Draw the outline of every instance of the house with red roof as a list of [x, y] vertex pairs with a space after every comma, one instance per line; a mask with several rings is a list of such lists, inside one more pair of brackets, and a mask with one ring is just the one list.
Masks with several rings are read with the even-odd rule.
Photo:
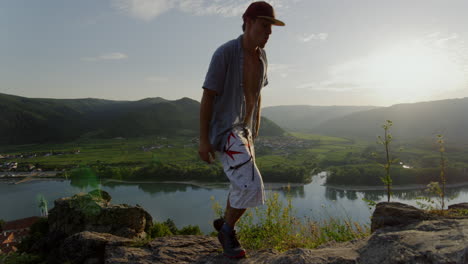
[[17, 246], [21, 241], [24, 238], [29, 234], [30, 227], [42, 217], [34, 216], [30, 217], [16, 220], [7, 222], [5, 224], [2, 231], [0, 233], [0, 253], [5, 254], [5, 253], [14, 252], [17, 250]]

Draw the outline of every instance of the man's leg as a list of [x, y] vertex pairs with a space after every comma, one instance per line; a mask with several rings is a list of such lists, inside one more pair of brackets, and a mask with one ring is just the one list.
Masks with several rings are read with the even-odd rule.
[[245, 213], [246, 209], [240, 209], [232, 208], [230, 205], [229, 199], [228, 198], [224, 218], [226, 223], [232, 228], [234, 228], [236, 224], [242, 215]]
[[[231, 207], [230, 203], [228, 198], [224, 219], [217, 219], [214, 223], [215, 227], [218, 231], [218, 239], [222, 246], [224, 251], [224, 255], [231, 258], [241, 258], [245, 256], [246, 252], [241, 246], [237, 238], [236, 233], [234, 229], [235, 225], [239, 219], [244, 213], [247, 209], [238, 209]], [[218, 229], [217, 225], [218, 223]]]

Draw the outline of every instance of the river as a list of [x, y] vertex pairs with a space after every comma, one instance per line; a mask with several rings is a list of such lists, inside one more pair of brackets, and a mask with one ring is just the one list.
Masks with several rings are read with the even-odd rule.
[[[204, 233], [212, 232], [211, 221], [216, 216], [212, 208], [213, 203], [212, 198], [224, 206], [227, 195], [228, 186], [224, 184], [207, 186], [179, 183], [129, 183], [105, 182], [96, 185], [106, 191], [112, 196], [112, 204], [125, 203], [131, 205], [139, 205], [146, 209], [156, 221], [163, 221], [169, 218], [173, 219], [179, 228], [188, 225], [198, 225]], [[372, 212], [362, 198], [377, 201], [386, 201], [386, 193], [382, 191], [351, 191], [341, 190], [324, 186], [325, 173], [313, 176], [313, 181], [309, 184], [287, 188], [285, 186], [281, 187], [277, 184], [265, 184], [268, 193], [279, 192], [281, 200], [285, 203], [287, 195], [291, 197], [293, 206], [298, 217], [309, 217], [318, 221], [332, 217], [342, 218], [347, 217], [362, 224], [369, 224]], [[89, 191], [95, 189], [87, 184], [78, 184], [65, 180], [51, 179], [47, 180], [37, 180], [16, 184], [0, 182], [0, 219], [8, 221], [40, 214], [38, 197], [43, 196], [48, 202], [49, 211], [53, 206], [53, 201], [58, 198], [69, 196], [84, 191]], [[411, 190], [395, 190], [391, 200], [416, 205], [416, 198], [426, 194], [421, 190], [413, 189]], [[447, 197], [455, 197], [447, 203], [448, 205], [468, 201], [468, 187], [447, 188]]]

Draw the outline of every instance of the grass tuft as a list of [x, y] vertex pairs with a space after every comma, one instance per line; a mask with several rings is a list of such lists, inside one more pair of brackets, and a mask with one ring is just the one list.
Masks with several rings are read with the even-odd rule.
[[[254, 250], [267, 249], [273, 248], [281, 252], [294, 248], [314, 248], [322, 244], [330, 242], [343, 242], [365, 237], [370, 235], [370, 231], [369, 226], [360, 224], [352, 221], [349, 218], [344, 220], [331, 217], [327, 220], [323, 221], [315, 221], [309, 218], [296, 218], [292, 203], [292, 199], [289, 195], [285, 204], [281, 201], [278, 193], [272, 192], [267, 196], [265, 207], [258, 207], [246, 212], [237, 225], [239, 240], [244, 247]], [[217, 210], [217, 214], [219, 214], [219, 206], [214, 206]]]

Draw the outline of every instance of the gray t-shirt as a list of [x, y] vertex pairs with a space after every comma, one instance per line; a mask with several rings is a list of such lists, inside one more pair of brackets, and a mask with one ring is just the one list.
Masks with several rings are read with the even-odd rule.
[[[214, 53], [210, 63], [209, 68], [202, 88], [216, 91], [217, 95], [214, 101], [212, 118], [210, 124], [210, 129], [209, 134], [210, 142], [216, 150], [222, 151], [229, 131], [236, 125], [245, 125], [253, 127], [257, 121], [256, 117], [258, 109], [258, 97], [253, 113], [252, 124], [243, 124], [246, 113], [246, 105], [243, 90], [243, 53], [242, 40], [243, 34], [237, 38], [227, 42], [219, 47]], [[264, 50], [260, 48], [260, 59], [262, 63], [262, 79], [259, 84], [259, 90], [268, 84], [267, 73], [267, 58]]]

